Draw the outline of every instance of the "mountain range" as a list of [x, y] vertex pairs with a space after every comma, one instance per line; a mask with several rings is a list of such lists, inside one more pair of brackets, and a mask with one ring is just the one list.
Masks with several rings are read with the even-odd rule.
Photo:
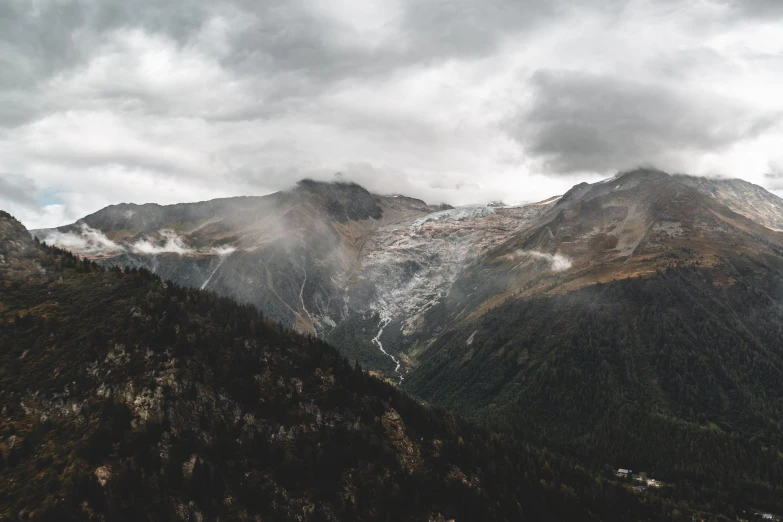
[[280, 326], [253, 306], [243, 305], [209, 292], [168, 282], [144, 269], [106, 268], [61, 249], [37, 244], [18, 221], [0, 211], [0, 519], [9, 520], [78, 521], [239, 520], [334, 521], [403, 520], [437, 522], [452, 520], [685, 520], [700, 513], [686, 501], [636, 491], [613, 473], [590, 472], [570, 459], [505, 435], [484, 430], [439, 408], [426, 406], [348, 361], [327, 343]]
[[234, 198], [168, 206], [123, 204], [109, 207], [62, 228], [32, 231], [37, 239], [76, 252], [104, 266], [148, 270], [179, 285], [205, 290], [258, 308], [282, 327], [313, 335], [335, 346], [343, 356], [421, 399], [446, 408], [494, 430], [545, 447], [584, 464], [595, 474], [609, 467], [642, 469], [675, 486], [671, 498], [721, 512], [760, 505], [783, 513], [783, 331], [780, 326], [783, 315], [783, 201], [760, 188], [739, 180], [713, 180], [639, 169], [594, 184], [580, 183], [563, 195], [527, 205], [434, 206], [408, 197], [375, 195], [354, 184], [304, 181], [291, 190], [256, 198]]
[[[436, 332], [483, 312], [508, 297], [564, 292], [601, 282], [654, 273], [677, 255], [679, 260], [710, 266], [738, 250], [728, 248], [729, 236], [748, 232], [775, 242], [777, 226], [783, 227], [783, 200], [746, 181], [673, 176], [655, 170], [638, 170], [592, 185], [580, 183], [563, 196], [528, 205], [510, 207], [498, 204], [451, 208], [401, 196], [377, 196], [354, 184], [301, 181], [294, 189], [262, 197], [233, 198], [167, 206], [126, 204], [111, 206], [62, 228], [32, 231], [35, 237], [111, 266], [144, 267], [166, 279], [256, 305], [277, 320], [300, 331], [324, 337], [365, 366], [399, 383], [415, 366]], [[445, 308], [454, 309], [431, 325], [425, 317]]]

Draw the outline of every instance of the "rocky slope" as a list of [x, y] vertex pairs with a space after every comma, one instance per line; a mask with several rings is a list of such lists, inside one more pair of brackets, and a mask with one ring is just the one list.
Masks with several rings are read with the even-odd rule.
[[24, 226], [6, 212], [0, 210], [0, 273], [8, 277], [13, 276], [17, 279], [40, 276], [42, 271], [35, 261], [35, 256], [37, 252], [37, 246]]
[[[262, 308], [274, 318], [303, 332], [315, 333], [335, 343], [345, 354], [397, 382], [402, 382], [434, 337], [430, 334], [514, 296], [532, 295], [553, 290], [566, 291], [597, 282], [651, 274], [667, 262], [662, 256], [691, 255], [693, 261], [710, 264], [722, 256], [715, 249], [737, 230], [744, 230], [740, 215], [774, 230], [783, 222], [783, 201], [763, 189], [739, 180], [710, 180], [641, 169], [594, 185], [579, 184], [561, 198], [515, 208], [498, 204], [444, 210], [410, 198], [376, 196], [353, 184], [301, 182], [295, 189], [259, 198], [236, 198], [181, 205], [120, 205], [107, 208], [66, 227], [33, 232], [41, 239], [108, 264], [143, 267], [178, 283], [209, 290]], [[433, 307], [444, 310], [447, 296], [460, 308], [429, 322], [424, 319]], [[740, 216], [725, 214], [726, 206]]]
[[460, 274], [488, 252], [532, 224], [549, 208], [548, 204], [509, 208], [475, 207], [445, 210], [379, 227], [367, 240], [362, 250], [355, 273], [346, 286], [346, 296], [350, 312], [345, 318], [328, 336], [340, 346], [361, 343], [364, 335], [356, 335], [352, 343], [346, 338], [361, 329], [375, 334], [371, 342], [379, 349], [388, 349], [395, 365], [395, 379], [401, 382], [412, 366], [412, 355], [405, 342], [422, 330], [424, 315], [446, 297]]
[[0, 517], [4, 520], [88, 521], [197, 520], [366, 521], [371, 520], [602, 520], [615, 521], [686, 519], [692, 514], [687, 504], [650, 493], [641, 495], [615, 478], [599, 478], [557, 455], [472, 426], [438, 409], [428, 408], [351, 365], [331, 347], [313, 337], [296, 334], [264, 318], [258, 310], [203, 291], [167, 283], [145, 270], [108, 270], [58, 249], [36, 246], [19, 234], [25, 230], [6, 215], [0, 215], [0, 240], [6, 267], [36, 266], [46, 270], [31, 280], [23, 270], [0, 270]]
[[351, 358], [398, 383], [413, 369], [438, 333], [509, 298], [568, 291], [600, 282], [654, 273], [675, 257], [710, 266], [724, 258], [737, 234], [744, 246], [748, 232], [775, 242], [772, 232], [758, 229], [748, 220], [775, 229], [783, 212], [783, 203], [776, 196], [745, 182], [674, 176], [652, 170], [639, 170], [591, 185], [579, 184], [561, 198], [524, 206], [508, 207], [499, 204], [443, 210], [409, 198], [376, 196], [353, 184], [300, 183], [295, 189], [259, 198], [236, 198], [162, 207], [157, 205], [122, 205], [110, 207], [61, 229], [35, 231], [36, 237], [106, 263], [147, 268], [165, 278], [256, 305], [284, 324], [327, 338]]
[[491, 302], [498, 302], [513, 293], [528, 294], [575, 289], [586, 285], [654, 273], [674, 259], [711, 266], [731, 255], [739, 255], [744, 249], [771, 250], [767, 243], [781, 244], [781, 235], [732, 210], [709, 196], [660, 171], [639, 170], [591, 185], [585, 183], [575, 186], [553, 205], [536, 223], [487, 255], [473, 273], [494, 273], [494, 277], [479, 276], [494, 283], [490, 285], [498, 290], [495, 281], [502, 280], [504, 285], [500, 292], [492, 291]]
[[33, 232], [41, 239], [109, 264], [147, 268], [165, 278], [260, 306], [271, 316], [303, 332], [323, 333], [343, 319], [346, 313], [343, 288], [364, 242], [371, 232], [384, 224], [426, 214], [436, 209], [411, 198], [380, 198], [353, 184], [328, 184], [303, 181], [293, 190], [264, 197], [222, 199], [199, 203], [167, 206], [152, 205], [116, 205], [89, 216], [70, 226]]
[[715, 179], [683, 175], [678, 175], [674, 177], [680, 182], [694, 188], [704, 194], [708, 195], [738, 213], [754, 221], [774, 230], [783, 230], [783, 200], [775, 195], [758, 186], [740, 179]]
[[373, 195], [353, 184], [329, 184], [304, 181], [293, 190], [258, 198], [237, 198], [163, 207], [158, 205], [120, 205], [107, 208], [64, 228], [34, 231], [35, 237], [106, 264], [146, 268], [163, 277], [186, 285], [205, 289], [261, 307], [272, 317], [302, 332], [316, 333], [346, 347], [347, 354], [399, 383], [411, 366], [411, 359], [394, 341], [385, 349], [386, 327], [405, 335], [416, 330], [422, 313], [445, 296], [457, 275], [482, 255], [532, 224], [553, 202], [522, 207], [452, 209], [431, 206], [404, 196], [384, 197]]
[[763, 484], [756, 497], [781, 510], [783, 468], [783, 386], [783, 335], [779, 326], [783, 311], [783, 235], [730, 210], [715, 199], [661, 172], [639, 171], [591, 185], [578, 185], [567, 193], [532, 226], [485, 255], [455, 280], [448, 297], [424, 315], [422, 331], [436, 333], [419, 339], [424, 348], [403, 387], [421, 397], [490, 423], [499, 422], [525, 438], [543, 442], [593, 462], [622, 461], [678, 483], [696, 483], [717, 497], [730, 494], [724, 488], [751, 491], [750, 483]]
[[556, 296], [614, 281], [653, 277], [672, 267], [692, 267], [707, 271], [726, 288], [736, 286], [738, 259], [755, 259], [757, 273], [766, 273], [770, 279], [776, 277], [783, 250], [783, 235], [734, 212], [714, 199], [659, 171], [634, 171], [593, 185], [581, 184], [573, 188], [542, 214], [536, 222], [485, 254], [453, 281], [448, 296], [425, 313], [422, 319], [421, 332], [437, 332], [435, 336], [419, 336], [420, 342], [427, 342], [424, 356], [438, 349], [434, 340], [445, 338], [452, 329], [461, 329], [510, 301], [546, 296]]

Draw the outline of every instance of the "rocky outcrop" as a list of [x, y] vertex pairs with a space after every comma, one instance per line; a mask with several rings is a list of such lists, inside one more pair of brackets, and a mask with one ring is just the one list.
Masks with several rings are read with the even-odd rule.
[[740, 179], [708, 178], [684, 175], [675, 175], [676, 180], [691, 187], [725, 205], [735, 212], [771, 229], [779, 231], [783, 230], [783, 200], [777, 196], [759, 186]]
[[39, 276], [41, 271], [36, 262], [37, 247], [29, 233], [20, 222], [6, 212], [0, 210], [0, 276], [17, 279]]

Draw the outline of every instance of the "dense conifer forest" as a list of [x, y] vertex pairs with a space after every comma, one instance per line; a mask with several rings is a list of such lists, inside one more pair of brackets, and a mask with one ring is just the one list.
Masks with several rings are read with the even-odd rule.
[[430, 401], [449, 407], [487, 425], [576, 458], [595, 472], [614, 466], [643, 471], [671, 484], [671, 498], [697, 503], [732, 515], [742, 506], [762, 506], [776, 513], [783, 512], [783, 340], [783, 281], [777, 268], [751, 256], [740, 256], [723, 265], [707, 269], [692, 265], [674, 266], [655, 275], [590, 286], [574, 292], [512, 300], [440, 338], [428, 353], [432, 354], [406, 382], [406, 388]]

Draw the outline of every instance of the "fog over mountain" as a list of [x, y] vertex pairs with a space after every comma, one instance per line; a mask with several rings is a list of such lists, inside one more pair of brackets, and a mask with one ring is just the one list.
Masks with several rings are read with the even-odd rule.
[[377, 194], [402, 193], [431, 203], [478, 204], [499, 199], [509, 202], [536, 201], [564, 192], [578, 181], [593, 182], [630, 167], [653, 165], [666, 171], [742, 179], [780, 191], [783, 47], [779, 1], [555, 0], [341, 1], [322, 4], [300, 1], [172, 1], [10, 0], [0, 5], [0, 203], [31, 228], [62, 226], [111, 204], [152, 202], [164, 204], [268, 193], [292, 187], [298, 179], [354, 181]]
[[164, 278], [258, 306], [276, 320], [303, 333], [317, 334], [369, 369], [400, 384], [428, 355], [428, 349], [442, 332], [484, 314], [508, 298], [573, 291], [592, 284], [653, 274], [676, 259], [711, 267], [734, 255], [747, 234], [758, 236], [759, 248], [767, 241], [780, 242], [776, 233], [783, 228], [783, 199], [744, 180], [721, 180], [669, 174], [653, 169], [637, 169], [592, 184], [578, 183], [563, 195], [524, 205], [435, 206], [403, 195], [380, 196], [354, 183], [327, 183], [304, 179], [293, 189], [261, 197], [229, 198], [167, 206], [122, 204], [105, 208], [64, 227], [32, 231], [40, 241], [81, 254], [108, 266], [143, 267]]

